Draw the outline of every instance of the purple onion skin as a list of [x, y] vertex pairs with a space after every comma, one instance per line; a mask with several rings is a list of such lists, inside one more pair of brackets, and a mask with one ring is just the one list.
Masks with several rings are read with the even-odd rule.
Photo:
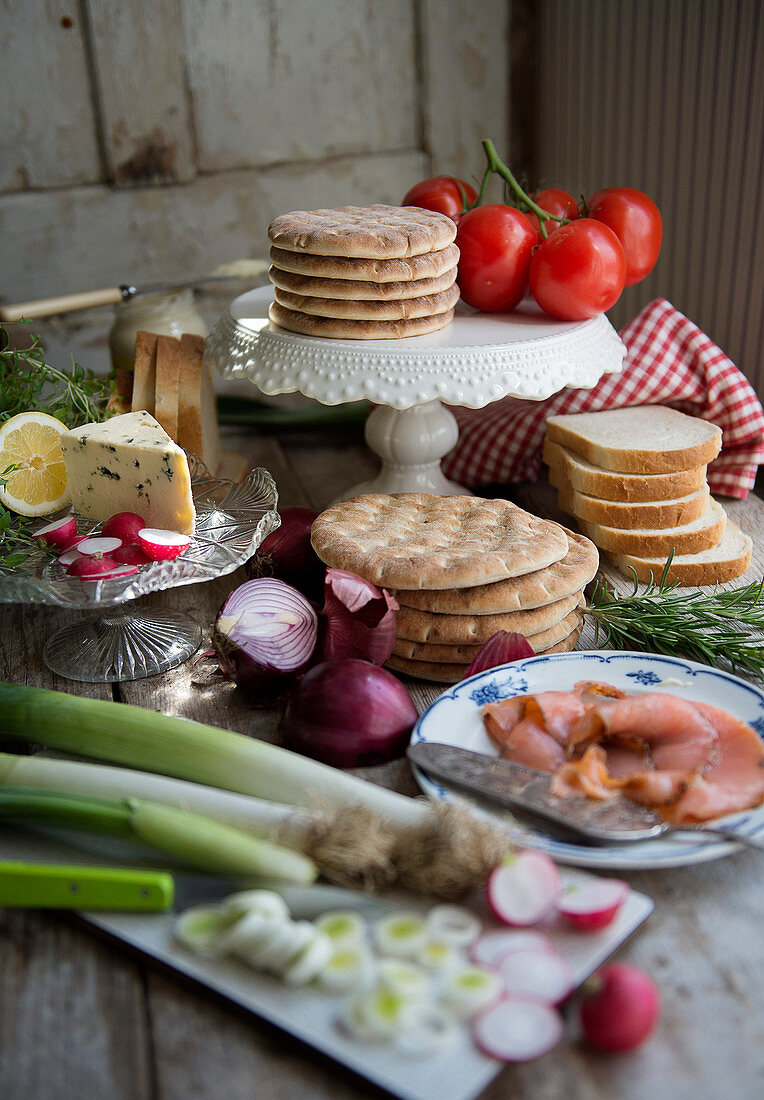
[[405, 753], [418, 712], [406, 688], [390, 672], [370, 662], [354, 658], [344, 658], [326, 661], [311, 668], [300, 678], [286, 705], [282, 721], [282, 731], [288, 746], [303, 754], [339, 768], [346, 768], [379, 764], [400, 756]]
[[249, 578], [274, 577], [292, 585], [310, 599], [318, 602], [322, 596], [325, 572], [325, 566], [313, 550], [310, 540], [311, 525], [318, 515], [317, 511], [304, 507], [294, 506], [282, 509], [280, 513], [281, 525], [265, 538], [254, 555], [247, 564], [246, 571]]
[[343, 570], [327, 567], [324, 586], [324, 607], [319, 616], [319, 636], [316, 651], [316, 662], [342, 658], [357, 658], [382, 666], [392, 654], [396, 635], [396, 615], [399, 605], [388, 591], [377, 587], [359, 576]]
[[465, 672], [464, 679], [481, 672], [508, 663], [534, 656], [534, 651], [525, 637], [517, 632], [498, 631], [482, 646]]

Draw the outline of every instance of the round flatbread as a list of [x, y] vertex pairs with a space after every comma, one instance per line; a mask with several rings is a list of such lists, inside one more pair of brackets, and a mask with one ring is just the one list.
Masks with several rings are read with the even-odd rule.
[[312, 526], [311, 540], [316, 553], [328, 565], [354, 572], [377, 585], [388, 588], [425, 589], [466, 588], [532, 572], [562, 559], [570, 548], [565, 530], [557, 523], [534, 516], [507, 500], [411, 493], [407, 494], [369, 494], [336, 504], [319, 515]]
[[269, 307], [269, 319], [280, 327], [296, 333], [324, 338], [355, 340], [401, 339], [437, 331], [447, 326], [453, 320], [454, 310], [450, 309], [444, 312], [424, 317], [414, 317], [396, 321], [392, 320], [353, 320], [329, 317], [320, 317], [291, 310], [274, 301]]
[[[565, 620], [583, 601], [583, 594], [579, 592], [553, 603], [534, 609], [504, 614], [479, 616], [463, 615], [448, 615], [426, 612], [401, 606], [396, 617], [396, 641], [405, 640], [416, 645], [463, 645], [480, 646], [498, 631], [516, 632], [528, 637], [545, 633]], [[411, 655], [395, 649], [403, 656]]]
[[353, 206], [286, 213], [275, 218], [268, 227], [269, 240], [281, 249], [319, 255], [383, 259], [415, 256], [441, 249], [452, 243], [456, 236], [456, 225], [450, 218], [436, 212], [416, 207], [404, 207], [378, 204], [364, 207]]
[[282, 271], [335, 280], [367, 281], [374, 283], [407, 282], [440, 276], [456, 268], [459, 257], [459, 250], [455, 244], [449, 244], [445, 248], [406, 258], [377, 259], [343, 256], [325, 256], [287, 250], [274, 246], [270, 247], [270, 257], [273, 264]]
[[594, 543], [584, 536], [563, 528], [568, 539], [568, 553], [559, 561], [531, 573], [498, 582], [469, 588], [422, 591], [397, 589], [394, 594], [401, 606], [441, 614], [487, 616], [528, 610], [551, 604], [581, 590], [596, 574], [599, 564], [599, 553]]
[[340, 278], [325, 278], [297, 273], [272, 265], [268, 272], [270, 280], [276, 288], [297, 295], [303, 295], [319, 300], [330, 299], [358, 301], [366, 300], [378, 302], [415, 298], [448, 290], [456, 282], [457, 268], [452, 267], [439, 276], [405, 281], [377, 282]]
[[[470, 662], [464, 663], [433, 662], [408, 660], [404, 658], [392, 655], [384, 665], [390, 670], [408, 675], [412, 678], [445, 683], [456, 683], [464, 679]], [[576, 647], [582, 631], [582, 626], [578, 626], [565, 638], [556, 644], [541, 652], [545, 655], [572, 651]]]
[[447, 290], [433, 294], [389, 301], [354, 300], [325, 298], [294, 294], [276, 287], [275, 299], [281, 306], [299, 313], [323, 317], [367, 321], [400, 320], [436, 316], [454, 308], [459, 298], [459, 289], [455, 284]]

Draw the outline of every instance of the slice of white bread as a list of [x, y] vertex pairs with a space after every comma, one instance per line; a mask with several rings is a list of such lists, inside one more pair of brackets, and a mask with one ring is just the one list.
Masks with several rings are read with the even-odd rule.
[[592, 464], [561, 445], [554, 442], [547, 436], [544, 443], [543, 460], [552, 469], [563, 475], [573, 490], [603, 499], [625, 502], [654, 501], [675, 499], [697, 491], [705, 485], [707, 467], [702, 465], [666, 474], [631, 474], [614, 472]]
[[661, 405], [645, 405], [586, 413], [552, 416], [547, 419], [547, 437], [564, 446], [589, 462], [613, 471], [644, 474], [666, 473], [705, 465], [719, 454], [722, 436], [721, 429], [709, 422]]
[[[676, 580], [681, 586], [703, 586], [730, 581], [742, 576], [750, 566], [752, 551], [752, 539], [728, 518], [723, 538], [717, 546], [697, 553], [675, 555], [668, 570], [668, 581]], [[634, 571], [641, 582], [649, 583], [651, 576], [657, 581], [662, 576], [667, 556], [643, 557], [626, 554], [614, 554], [608, 553], [608, 557], [621, 572], [628, 576]]]
[[672, 550], [681, 555], [698, 553], [715, 547], [722, 541], [727, 517], [722, 507], [711, 497], [707, 510], [700, 518], [691, 523], [664, 529], [619, 528], [595, 523], [577, 518], [577, 523], [582, 532], [602, 550], [618, 554], [629, 554], [640, 557], [666, 557]]
[[157, 334], [139, 330], [136, 335], [134, 373], [130, 411], [145, 411], [153, 415], [155, 410]]
[[560, 508], [577, 518], [609, 526], [627, 529], [670, 528], [688, 524], [698, 519], [707, 510], [710, 494], [707, 484], [696, 492], [673, 500], [649, 502], [621, 502], [601, 499], [593, 496], [576, 492], [564, 478], [554, 470], [550, 470], [550, 482], [557, 490]]
[[179, 353], [179, 341], [172, 337], [157, 335], [155, 399], [154, 416], [173, 440], [178, 441], [179, 379], [180, 358]]
[[177, 443], [185, 449], [199, 456], [213, 476], [219, 472], [222, 455], [213, 384], [209, 368], [203, 364], [204, 338], [194, 334], [183, 334], [180, 341], [179, 366], [178, 431]]

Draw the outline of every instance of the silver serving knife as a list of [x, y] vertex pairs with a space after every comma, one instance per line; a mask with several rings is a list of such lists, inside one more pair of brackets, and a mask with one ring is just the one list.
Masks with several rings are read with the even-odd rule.
[[447, 744], [420, 742], [409, 747], [406, 753], [411, 764], [451, 786], [462, 789], [514, 812], [518, 812], [554, 826], [554, 831], [562, 831], [595, 843], [610, 844], [654, 839], [670, 832], [691, 837], [708, 834], [731, 840], [764, 851], [764, 836], [745, 835], [724, 827], [694, 826], [678, 828], [669, 824], [654, 811], [620, 796], [604, 801], [581, 797], [559, 797], [550, 792], [552, 774], [496, 757]]

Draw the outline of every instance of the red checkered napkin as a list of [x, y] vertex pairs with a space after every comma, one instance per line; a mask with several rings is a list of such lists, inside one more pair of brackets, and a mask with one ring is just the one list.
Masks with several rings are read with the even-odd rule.
[[723, 431], [722, 451], [708, 469], [708, 483], [713, 493], [744, 499], [754, 484], [758, 465], [764, 460], [764, 411], [750, 383], [721, 350], [695, 325], [663, 298], [654, 300], [620, 334], [627, 350], [622, 373], [604, 376], [593, 389], [567, 389], [540, 403], [506, 397], [480, 410], [452, 407], [460, 429], [459, 442], [442, 463], [446, 475], [468, 486], [532, 481], [538, 478], [547, 416], [647, 404], [663, 404], [717, 424]]

